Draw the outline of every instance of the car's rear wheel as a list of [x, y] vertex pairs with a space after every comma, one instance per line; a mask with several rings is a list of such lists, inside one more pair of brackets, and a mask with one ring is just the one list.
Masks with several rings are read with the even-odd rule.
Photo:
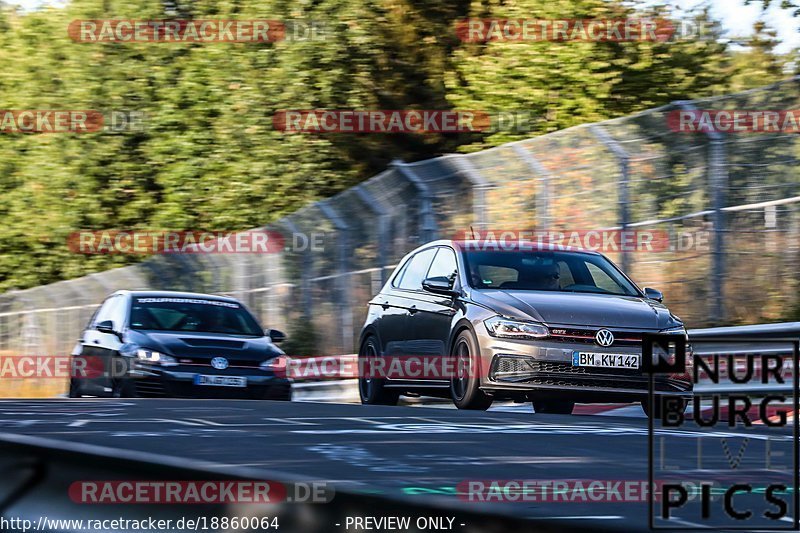
[[547, 400], [533, 400], [532, 403], [535, 413], [564, 414], [572, 414], [576, 402], [569, 401]]
[[454, 344], [453, 351], [456, 373], [451, 379], [450, 386], [451, 397], [456, 407], [460, 409], [477, 410], [486, 410], [491, 406], [493, 398], [480, 389], [480, 357], [477, 343], [469, 330], [464, 330], [458, 336]]
[[[358, 380], [359, 388], [359, 392], [362, 404], [375, 405], [397, 405], [399, 398], [399, 392], [391, 390], [385, 387], [385, 380], [372, 376], [360, 376]], [[373, 336], [369, 336], [364, 341], [359, 352], [359, 369], [371, 373], [377, 366], [370, 363], [379, 357], [379, 352], [377, 346], [377, 339]]]
[[[646, 416], [655, 418], [657, 419], [662, 417], [662, 403], [660, 398], [657, 397], [653, 399], [654, 405], [654, 409], [651, 414], [650, 409], [649, 400], [647, 399], [641, 401], [642, 408]], [[666, 401], [675, 401], [680, 402], [677, 407], [677, 411], [683, 414], [688, 406], [688, 401], [681, 398], [670, 398]], [[670, 408], [670, 412], [676, 409]]]

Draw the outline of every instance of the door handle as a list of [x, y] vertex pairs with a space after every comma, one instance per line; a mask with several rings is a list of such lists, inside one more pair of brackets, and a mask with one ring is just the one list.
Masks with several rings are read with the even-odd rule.
[[96, 339], [93, 341], [95, 344], [100, 344], [100, 341]]
[[383, 310], [387, 310], [390, 306], [388, 301], [386, 301], [380, 304], [383, 309]]
[[413, 315], [414, 314], [418, 311], [417, 307], [414, 305], [412, 305], [409, 309], [409, 313]]

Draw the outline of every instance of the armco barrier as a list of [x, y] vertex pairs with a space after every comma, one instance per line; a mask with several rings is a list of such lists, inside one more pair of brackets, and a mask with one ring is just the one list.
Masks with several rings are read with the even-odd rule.
[[[556, 532], [565, 530], [564, 525], [479, 512], [472, 506], [455, 498], [432, 501], [429, 496], [391, 498], [350, 492], [327, 485], [327, 494], [333, 498], [327, 503], [286, 502], [270, 504], [186, 505], [173, 504], [163, 505], [130, 504], [120, 505], [87, 505], [73, 502], [68, 493], [71, 484], [78, 480], [197, 481], [274, 481], [286, 486], [286, 494], [298, 494], [296, 486], [320, 481], [284, 473], [241, 467], [225, 466], [173, 457], [11, 434], [0, 434], [0, 471], [4, 472], [0, 484], [0, 518], [30, 520], [34, 527], [44, 515], [51, 520], [89, 519], [98, 520], [121, 518], [139, 520], [149, 518], [177, 521], [183, 517], [279, 517], [279, 531], [312, 533], [343, 530], [335, 524], [344, 524], [347, 516], [454, 516], [457, 523], [468, 524], [463, 530], [471, 532], [530, 531]], [[79, 533], [80, 529], [73, 527], [59, 527], [59, 533]], [[172, 527], [163, 531], [179, 531]]]
[[[790, 357], [793, 349], [792, 343], [800, 341], [800, 322], [765, 324], [744, 326], [698, 329], [689, 330], [689, 337], [696, 354], [706, 358], [715, 355], [725, 355], [729, 354], [741, 356], [741, 359], [752, 354], [783, 354]], [[784, 384], [770, 383], [765, 385], [755, 380], [743, 386], [737, 385], [735, 391], [749, 394], [770, 393], [790, 393], [794, 390], [792, 377], [795, 369], [791, 367], [791, 373], [784, 372]], [[706, 380], [700, 382], [695, 388], [695, 392], [708, 393], [726, 393], [730, 387], [723, 384], [716, 384]]]

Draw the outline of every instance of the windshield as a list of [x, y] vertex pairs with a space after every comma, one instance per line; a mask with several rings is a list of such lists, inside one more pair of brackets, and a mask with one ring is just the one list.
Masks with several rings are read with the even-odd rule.
[[641, 296], [636, 287], [621, 274], [613, 264], [602, 256], [578, 252], [554, 251], [467, 251], [465, 255], [469, 282], [472, 287], [478, 289], [525, 290], [590, 293], [635, 296]]
[[253, 336], [263, 336], [264, 332], [252, 316], [241, 304], [234, 302], [206, 299], [163, 297], [135, 297], [132, 304], [131, 315], [131, 329], [143, 330], [220, 333]]

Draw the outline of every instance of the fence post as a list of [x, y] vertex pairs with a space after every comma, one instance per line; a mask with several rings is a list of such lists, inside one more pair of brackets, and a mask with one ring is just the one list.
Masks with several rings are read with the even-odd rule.
[[[313, 260], [311, 253], [310, 246], [306, 246], [301, 253], [300, 278], [301, 278], [300, 285], [302, 315], [305, 321], [310, 321], [312, 316], [312, 297], [310, 283], [310, 279], [312, 274]], [[288, 217], [284, 217], [275, 223], [281, 226], [288, 231], [290, 238], [301, 233], [299, 229]]]
[[541, 186], [538, 192], [536, 202], [537, 223], [540, 229], [551, 230], [550, 212], [551, 182], [552, 174], [543, 166], [539, 160], [526, 150], [519, 144], [515, 144], [511, 147], [517, 155], [529, 166], [534, 173], [540, 176]]
[[388, 265], [388, 255], [387, 246], [390, 239], [389, 230], [389, 210], [362, 185], [354, 186], [354, 190], [357, 196], [377, 218], [377, 227], [376, 231], [377, 239], [377, 255], [376, 259], [380, 270], [380, 282], [382, 286], [386, 281], [385, 267]]
[[436, 239], [437, 230], [436, 223], [433, 212], [432, 195], [430, 189], [426, 183], [421, 179], [401, 160], [395, 160], [389, 165], [394, 168], [416, 188], [420, 198], [420, 208], [422, 220], [422, 224], [420, 234], [420, 244], [431, 241]]
[[[626, 231], [630, 223], [629, 214], [629, 164], [630, 156], [622, 147], [602, 126], [596, 124], [589, 126], [590, 131], [613, 153], [618, 162], [620, 170], [619, 192], [618, 203], [618, 221], [621, 231]], [[624, 272], [628, 272], [630, 265], [630, 258], [629, 251], [623, 247], [621, 251], [621, 266]]]
[[339, 309], [339, 320], [342, 333], [341, 343], [342, 353], [351, 353], [354, 348], [353, 333], [353, 319], [352, 308], [350, 304], [351, 286], [350, 288], [349, 259], [351, 253], [350, 238], [350, 227], [334, 208], [330, 204], [330, 200], [321, 200], [316, 204], [324, 216], [331, 221], [338, 233], [337, 240], [337, 276], [335, 276], [337, 305]]
[[[709, 141], [709, 147], [707, 171], [707, 182], [711, 192], [713, 236], [712, 269], [712, 290], [710, 318], [713, 325], [723, 324], [725, 320], [724, 297], [724, 281], [726, 274], [725, 252], [726, 248], [725, 238], [726, 226], [725, 214], [723, 210], [726, 203], [726, 192], [728, 184], [727, 157], [724, 134], [716, 131], [709, 131], [705, 133]], [[676, 101], [675, 105], [686, 111], [697, 111], [692, 101]]]
[[486, 191], [493, 187], [492, 183], [484, 177], [467, 156], [461, 155], [456, 155], [454, 161], [456, 166], [460, 171], [469, 181], [473, 192], [473, 220], [476, 226], [485, 230], [489, 223], [489, 217], [487, 208]]

